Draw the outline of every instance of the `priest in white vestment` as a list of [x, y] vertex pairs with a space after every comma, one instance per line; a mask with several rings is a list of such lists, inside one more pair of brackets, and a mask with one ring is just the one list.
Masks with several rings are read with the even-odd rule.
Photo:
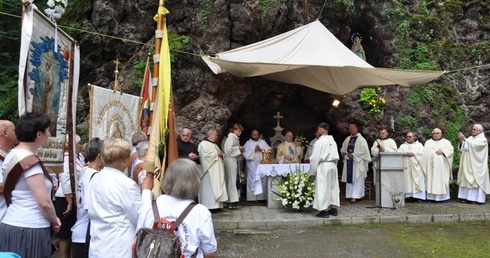
[[229, 197], [229, 203], [228, 208], [233, 209], [237, 209], [241, 207], [239, 204], [239, 184], [240, 186], [239, 177], [239, 169], [237, 159], [241, 156], [244, 151], [244, 147], [240, 146], [239, 137], [244, 128], [239, 124], [235, 124], [232, 128], [233, 132], [229, 133], [223, 149], [224, 155], [224, 160], [227, 182], [226, 180], [228, 199]]
[[337, 145], [332, 136], [328, 135], [328, 131], [329, 127], [327, 123], [320, 123], [318, 126], [318, 131], [321, 136], [315, 144], [310, 159], [310, 173], [315, 176], [315, 191], [313, 203], [313, 208], [318, 210], [320, 212], [315, 216], [320, 217], [327, 218], [331, 215], [336, 216], [338, 215], [337, 207], [340, 206], [338, 175], [337, 164], [339, 157]]
[[198, 201], [209, 209], [216, 209], [223, 208], [223, 202], [228, 202], [228, 197], [226, 189], [224, 164], [222, 157], [223, 156], [221, 151], [216, 143], [218, 139], [218, 132], [214, 129], [210, 129], [207, 134], [207, 139], [203, 140], [198, 146], [199, 160], [201, 164], [202, 171], [201, 184], [201, 190]]
[[426, 200], [425, 172], [426, 167], [425, 148], [417, 139], [414, 132], [408, 132], [406, 136], [406, 142], [399, 147], [398, 152], [405, 153], [404, 162], [404, 188], [405, 198], [414, 198], [422, 200]]
[[[253, 130], [251, 134], [251, 138], [245, 143], [244, 147], [244, 151], [243, 155], [246, 161], [247, 177], [247, 201], [263, 200], [267, 200], [267, 192], [264, 192], [264, 189], [267, 189], [267, 181], [265, 177], [260, 177], [256, 175], [257, 166], [259, 165], [262, 159], [262, 150], [266, 151], [272, 149], [264, 140], [260, 139], [260, 136], [258, 130]], [[262, 192], [262, 194], [256, 195], [252, 194], [255, 192]]]
[[379, 156], [377, 155], [381, 152], [396, 152], [398, 148], [396, 143], [392, 138], [388, 138], [388, 132], [386, 128], [383, 128], [379, 130], [379, 136], [380, 138], [376, 140], [371, 148], [371, 155], [374, 157]]
[[342, 178], [342, 182], [346, 182], [346, 198], [351, 198], [351, 202], [353, 203], [365, 196], [365, 178], [367, 177], [368, 163], [371, 162], [371, 158], [367, 142], [363, 136], [358, 132], [358, 128], [355, 123], [351, 123], [348, 128], [350, 135], [344, 141], [340, 151], [344, 161]]
[[454, 148], [449, 140], [442, 138], [442, 132], [439, 128], [435, 128], [432, 132], [432, 138], [425, 142], [424, 146], [427, 163], [426, 176], [427, 200], [440, 201], [446, 201], [450, 199], [450, 190], [449, 185], [453, 178], [452, 173], [452, 165], [454, 153]]
[[303, 149], [300, 145], [299, 141], [294, 141], [293, 143], [293, 133], [289, 130], [285, 135], [285, 139], [286, 141], [278, 145], [277, 149], [276, 158], [277, 163], [281, 164], [292, 163], [300, 163], [302, 159], [303, 155]]
[[375, 172], [373, 175], [373, 179], [375, 186], [377, 181], [377, 177], [380, 172], [378, 170], [380, 169], [379, 165], [378, 160], [380, 157], [378, 156], [380, 152], [397, 152], [398, 147], [396, 143], [392, 138], [388, 138], [389, 134], [387, 129], [382, 127], [379, 131], [379, 136], [380, 138], [376, 140], [371, 148], [371, 154], [373, 158], [378, 158], [375, 160], [373, 160], [373, 170], [374, 168]]
[[480, 124], [475, 124], [472, 129], [472, 136], [466, 138], [461, 131], [458, 135], [458, 139], [460, 140], [459, 149], [461, 152], [460, 164], [457, 182], [459, 186], [459, 190], [458, 197], [464, 201], [469, 201], [480, 204], [486, 203], [486, 194], [490, 193], [490, 188], [488, 162], [488, 141], [484, 134], [483, 126]]

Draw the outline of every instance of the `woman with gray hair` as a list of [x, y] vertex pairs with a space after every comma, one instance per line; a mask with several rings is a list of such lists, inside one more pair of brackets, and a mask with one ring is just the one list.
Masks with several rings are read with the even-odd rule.
[[[175, 221], [199, 193], [200, 189], [199, 169], [195, 162], [188, 159], [180, 158], [171, 163], [166, 171], [161, 185], [162, 189], [165, 194], [158, 197], [156, 201], [160, 218], [171, 221]], [[198, 204], [189, 212], [175, 233], [179, 238], [182, 244], [182, 252], [185, 257], [192, 257], [197, 251], [197, 258], [203, 257], [206, 258], [215, 257], [217, 248], [217, 242], [214, 234], [214, 230], [210, 211], [204, 205]], [[151, 193], [149, 190], [143, 190], [143, 205], [141, 209], [141, 213], [138, 223], [138, 228], [152, 228], [154, 221]]]

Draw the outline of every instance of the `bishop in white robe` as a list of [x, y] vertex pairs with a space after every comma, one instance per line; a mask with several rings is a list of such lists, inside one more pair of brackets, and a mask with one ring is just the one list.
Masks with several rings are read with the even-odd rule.
[[488, 162], [488, 141], [484, 134], [482, 124], [475, 124], [472, 129], [472, 136], [467, 138], [460, 132], [458, 136], [460, 141], [459, 148], [461, 152], [460, 164], [457, 181], [459, 188], [458, 198], [469, 201], [475, 202], [481, 204], [485, 203], [486, 198], [486, 194], [490, 193], [490, 188]]
[[452, 165], [454, 153], [454, 148], [449, 140], [442, 138], [442, 131], [436, 127], [432, 132], [432, 139], [430, 139], [424, 144], [427, 163], [426, 174], [427, 200], [442, 201], [450, 200], [450, 192], [449, 185], [453, 178], [452, 175]]
[[286, 141], [278, 145], [277, 149], [276, 158], [277, 163], [281, 164], [290, 163], [300, 163], [302, 159], [303, 155], [303, 150], [298, 141], [293, 141], [293, 133], [289, 130], [285, 135], [285, 139]]

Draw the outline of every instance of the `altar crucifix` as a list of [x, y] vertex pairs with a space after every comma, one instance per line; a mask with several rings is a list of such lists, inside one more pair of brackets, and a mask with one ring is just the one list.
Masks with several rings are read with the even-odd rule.
[[285, 141], [285, 138], [283, 134], [282, 133], [283, 128], [280, 125], [280, 120], [284, 118], [280, 113], [281, 112], [277, 112], [276, 115], [272, 116], [277, 120], [277, 125], [274, 129], [275, 133], [275, 135], [270, 138], [270, 142], [273, 150], [272, 156], [274, 157], [276, 156], [276, 152], [277, 146], [281, 143]]
[[282, 131], [282, 128], [280, 126], [280, 119], [284, 118], [282, 117], [284, 116], [280, 115], [280, 112], [276, 112], [278, 113], [273, 117], [277, 120], [277, 125], [276, 127], [281, 128]]

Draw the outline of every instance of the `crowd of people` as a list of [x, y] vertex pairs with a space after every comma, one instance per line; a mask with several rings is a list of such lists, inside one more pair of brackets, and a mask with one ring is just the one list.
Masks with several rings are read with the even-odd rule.
[[[61, 173], [53, 175], [36, 155], [37, 149], [46, 144], [50, 134], [50, 118], [41, 113], [34, 112], [21, 115], [15, 124], [9, 121], [0, 120], [0, 235], [9, 237], [0, 242], [0, 252], [12, 252], [24, 257], [52, 257], [52, 233], [59, 241], [60, 257], [131, 257], [133, 243], [138, 229], [152, 226], [154, 219], [152, 204], [153, 174], [146, 171], [143, 166], [149, 142], [143, 133], [136, 133], [131, 139], [111, 138], [104, 140], [95, 137], [84, 144], [75, 134], [76, 153], [70, 158], [69, 144], [65, 145], [64, 165]], [[319, 123], [314, 138], [305, 149], [289, 130], [285, 135], [285, 141], [276, 147], [275, 163], [310, 163], [310, 173], [313, 177], [315, 190], [313, 208], [318, 210], [317, 217], [337, 216], [340, 199], [338, 161], [343, 162], [340, 180], [345, 183], [345, 197], [354, 204], [365, 195], [365, 182], [371, 160], [382, 152], [398, 152], [404, 154], [404, 193], [407, 200], [427, 200], [442, 202], [449, 200], [454, 148], [438, 128], [432, 129], [432, 139], [420, 144], [415, 132], [407, 132], [405, 142], [398, 147], [385, 128], [379, 129], [379, 137], [370, 148], [354, 122], [348, 125], [349, 135], [338, 148], [327, 123]], [[164, 194], [155, 199], [160, 218], [175, 220], [191, 202], [198, 203], [186, 217], [176, 233], [181, 241], [185, 257], [215, 257], [217, 248], [212, 221], [212, 213], [227, 208], [232, 210], [240, 209], [241, 177], [245, 169], [247, 191], [253, 192], [257, 182], [264, 184], [264, 179], [258, 179], [255, 173], [264, 153], [273, 149], [260, 137], [259, 130], [252, 130], [250, 139], [242, 146], [239, 141], [244, 127], [238, 123], [232, 125], [220, 144], [218, 142], [220, 132], [214, 128], [207, 131], [206, 138], [197, 145], [191, 142], [191, 132], [188, 128], [181, 131], [177, 142], [179, 158], [168, 166], [161, 183]], [[461, 153], [457, 182], [459, 186], [458, 198], [462, 201], [483, 204], [490, 187], [488, 168], [488, 144], [482, 124], [474, 124], [470, 138], [460, 132], [458, 149]], [[75, 161], [74, 177], [70, 177], [69, 159]], [[257, 196], [257, 200], [266, 198]]]
[[[0, 242], [0, 254], [26, 258], [51, 257], [54, 247], [52, 243], [53, 238], [59, 239], [59, 257], [132, 257], [133, 253], [132, 249], [137, 230], [144, 227], [152, 227], [153, 220], [151, 203], [154, 198], [152, 191], [155, 177], [140, 166], [149, 146], [145, 134], [137, 133], [129, 141], [119, 138], [113, 138], [102, 140], [98, 138], [90, 139], [88, 143], [82, 144], [80, 137], [74, 135], [76, 150], [73, 158], [75, 165], [74, 177], [70, 177], [68, 143], [65, 147], [64, 165], [60, 174], [52, 173], [36, 155], [37, 149], [46, 144], [50, 135], [51, 118], [41, 113], [29, 112], [20, 116], [15, 125], [11, 121], [0, 120], [0, 221], [0, 235], [4, 236]], [[193, 202], [201, 191], [201, 177], [200, 168], [190, 159], [176, 159], [165, 171], [160, 187], [164, 190], [164, 194], [157, 198], [156, 202], [161, 218], [173, 221], [182, 212], [181, 205]], [[182, 244], [182, 251], [185, 257], [215, 257], [217, 246], [210, 212], [206, 206], [198, 203], [189, 213], [175, 232]], [[76, 186], [73, 192], [72, 185]]]

